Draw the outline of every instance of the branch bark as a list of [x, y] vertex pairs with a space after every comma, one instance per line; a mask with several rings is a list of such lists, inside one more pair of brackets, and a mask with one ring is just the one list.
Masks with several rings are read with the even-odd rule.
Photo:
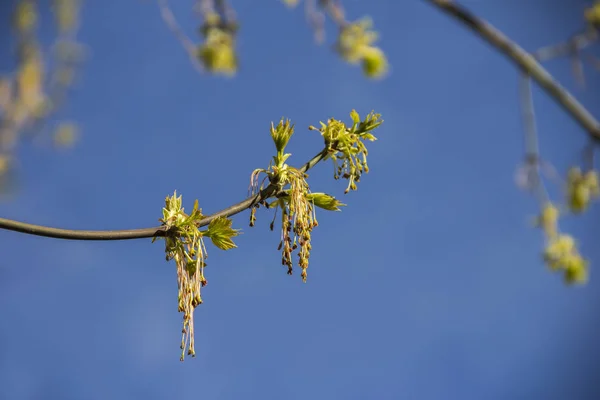
[[[33, 235], [61, 239], [93, 241], [106, 241], [136, 239], [167, 236], [170, 232], [163, 226], [137, 229], [123, 230], [75, 230], [56, 228], [43, 226], [2, 218], [0, 218], [0, 229], [8, 230]], [[202, 227], [206, 226], [214, 219], [220, 217], [229, 217], [237, 214], [260, 202], [276, 195], [276, 186], [269, 185], [259, 193], [209, 216], [205, 217], [199, 222], [198, 227]], [[326, 147], [301, 167], [300, 171], [305, 172], [312, 168], [328, 155]]]
[[522, 70], [529, 75], [541, 86], [544, 91], [562, 106], [594, 140], [600, 141], [600, 122], [564, 88], [556, 81], [553, 77], [533, 56], [507, 37], [500, 31], [484, 20], [477, 17], [465, 8], [451, 0], [425, 0], [465, 25], [498, 50], [508, 58]]

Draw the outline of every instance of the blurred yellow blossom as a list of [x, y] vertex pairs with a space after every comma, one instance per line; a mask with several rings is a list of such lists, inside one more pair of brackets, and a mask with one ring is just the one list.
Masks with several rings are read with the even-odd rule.
[[76, 124], [64, 122], [59, 124], [54, 134], [54, 144], [58, 147], [71, 147], [75, 142], [78, 136], [78, 132]]
[[369, 18], [365, 18], [356, 22], [347, 24], [341, 28], [335, 48], [342, 58], [351, 63], [362, 63], [363, 71], [367, 77], [374, 78], [384, 76], [387, 71], [387, 60], [382, 50], [372, 45], [378, 38], [378, 34], [371, 30], [372, 22]]
[[592, 200], [600, 196], [600, 191], [597, 172], [593, 170], [587, 171], [584, 175], [579, 167], [574, 167], [569, 170], [567, 181], [567, 203], [570, 210], [575, 213], [580, 213], [586, 210]]
[[217, 28], [210, 28], [207, 33], [205, 43], [201, 45], [198, 52], [198, 56], [207, 70], [215, 73], [219, 73], [230, 76], [234, 75], [237, 69], [237, 58], [234, 47], [235, 43], [233, 34]]
[[585, 10], [584, 15], [585, 19], [591, 24], [595, 25], [599, 25], [600, 23], [600, 1], [596, 1], [592, 6]]

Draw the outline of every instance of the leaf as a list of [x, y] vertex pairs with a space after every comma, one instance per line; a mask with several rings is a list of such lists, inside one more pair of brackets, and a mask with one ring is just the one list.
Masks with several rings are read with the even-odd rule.
[[272, 122], [270, 131], [272, 139], [273, 139], [278, 155], [282, 154], [290, 139], [294, 132], [294, 126], [289, 120], [285, 120], [282, 118], [276, 128]]
[[185, 219], [185, 223], [195, 223], [202, 219], [204, 217], [199, 206], [197, 198], [194, 203], [194, 205], [192, 211], [189, 216]]
[[353, 109], [350, 114], [351, 117], [354, 124], [355, 125], [359, 124], [361, 120], [360, 121], [360, 117], [357, 111]]
[[334, 197], [324, 193], [311, 193], [307, 195], [307, 200], [312, 201], [314, 205], [323, 209], [331, 211], [342, 211], [339, 207], [347, 205], [342, 203]]
[[236, 236], [239, 234], [239, 230], [231, 228], [232, 220], [225, 217], [218, 217], [211, 221], [205, 234], [205, 235], [209, 237], [215, 246], [223, 250], [227, 250], [237, 247], [231, 238]]
[[361, 134], [360, 137], [365, 140], [374, 141], [378, 139], [373, 135], [369, 133], [363, 133], [365, 134]]

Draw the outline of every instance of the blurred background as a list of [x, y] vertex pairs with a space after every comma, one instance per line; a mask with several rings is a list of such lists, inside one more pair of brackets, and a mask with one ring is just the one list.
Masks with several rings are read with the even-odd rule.
[[[204, 304], [195, 310], [197, 358], [179, 362], [182, 314], [177, 313], [176, 265], [164, 261], [164, 243], [141, 240], [114, 242], [63, 241], [0, 231], [0, 399], [239, 399], [600, 399], [600, 344], [599, 208], [594, 206], [584, 217], [566, 219], [560, 227], [579, 238], [582, 253], [592, 261], [589, 284], [570, 288], [540, 260], [544, 235], [530, 223], [540, 209], [533, 198], [515, 187], [514, 175], [523, 158], [517, 69], [475, 35], [424, 1], [344, 1], [349, 20], [371, 15], [392, 68], [388, 78], [373, 83], [330, 50], [337, 31], [329, 24], [325, 45], [317, 46], [301, 7], [292, 10], [277, 2], [257, 6], [255, 2], [233, 1], [241, 26], [238, 45], [240, 69], [233, 79], [198, 74], [161, 17], [155, 2], [107, 0], [83, 3], [80, 39], [90, 52], [81, 77], [56, 118], [74, 118], [82, 132], [73, 150], [56, 152], [51, 146], [24, 143], [19, 151], [18, 190], [0, 204], [1, 217], [72, 229], [125, 229], [157, 226], [165, 196], [179, 191], [188, 210], [196, 197], [207, 215], [246, 198], [251, 170], [266, 167], [274, 151], [268, 125], [285, 115], [297, 125], [289, 147], [291, 164], [300, 165], [322, 149], [321, 135], [305, 128], [332, 117], [349, 121], [350, 110], [380, 112], [385, 121], [369, 149], [370, 173], [362, 178], [358, 191], [344, 196], [345, 182], [332, 180], [332, 165], [320, 164], [309, 173], [312, 190], [329, 192], [348, 204], [341, 213], [318, 212], [307, 285], [280, 265], [279, 234], [268, 229], [273, 214], [258, 209], [256, 227], [248, 227], [249, 212], [234, 217], [234, 227], [243, 229], [235, 250], [224, 252], [210, 246]], [[565, 39], [582, 28], [586, 1], [462, 0], [463, 4], [531, 51]], [[579, 162], [588, 137], [568, 115], [536, 88], [534, 92], [542, 155], [562, 173]], [[593, 112], [598, 110], [600, 74], [587, 67], [587, 90], [578, 88], [568, 60], [560, 59], [545, 66]], [[0, 70], [13, 69], [10, 24], [0, 24]], [[173, 11], [190, 37], [198, 25], [189, 2], [172, 2]], [[8, 22], [14, 1], [0, 4], [1, 19]], [[51, 16], [46, 8], [41, 30]]]

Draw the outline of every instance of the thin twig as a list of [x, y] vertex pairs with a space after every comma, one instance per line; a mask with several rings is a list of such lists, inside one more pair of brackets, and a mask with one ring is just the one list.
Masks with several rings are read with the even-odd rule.
[[533, 55], [538, 61], [547, 61], [556, 58], [571, 55], [574, 49], [578, 50], [582, 50], [596, 42], [598, 35], [597, 31], [593, 28], [588, 28], [583, 32], [575, 35], [563, 42], [541, 48], [534, 52]]
[[586, 54], [586, 59], [592, 66], [594, 68], [599, 71], [600, 71], [600, 60], [593, 56], [594, 55]]
[[566, 57], [571, 58], [573, 73], [579, 85], [583, 88], [585, 87], [585, 76], [583, 68], [583, 64], [581, 54], [584, 49], [597, 41], [598, 35], [596, 28], [588, 26], [585, 31], [574, 35], [567, 40], [556, 44], [544, 47], [534, 52], [533, 55], [539, 62], [547, 61], [555, 58]]
[[531, 87], [530, 76], [525, 73], [521, 74], [519, 89], [521, 101], [522, 118], [525, 128], [525, 153], [528, 158], [537, 159], [539, 151], [536, 122], [533, 106], [532, 90]]
[[[127, 230], [106, 230], [102, 231], [82, 230], [74, 230], [48, 227], [2, 218], [0, 218], [0, 229], [9, 230], [32, 235], [54, 238], [58, 239], [106, 241], [136, 239], [167, 236], [169, 233], [165, 226]], [[202, 227], [206, 226], [214, 219], [220, 217], [229, 217], [237, 214], [267, 199], [276, 195], [276, 186], [270, 185], [256, 195], [249, 197], [242, 201], [204, 218], [198, 223], [198, 227]], [[300, 168], [300, 171], [305, 172], [312, 168], [326, 157], [328, 153], [326, 147]]]
[[163, 20], [176, 37], [188, 55], [195, 69], [202, 74], [203, 68], [196, 56], [197, 47], [193, 41], [186, 35], [180, 27], [175, 17], [168, 4], [167, 0], [157, 0]]
[[543, 162], [539, 155], [539, 147], [537, 130], [531, 86], [531, 79], [526, 73], [522, 73], [519, 88], [521, 103], [522, 118], [524, 126], [525, 150], [525, 164], [523, 167], [523, 172], [526, 182], [525, 186], [533, 191], [537, 197], [540, 204], [545, 204], [548, 200], [549, 196], [540, 175], [540, 170], [543, 166]]
[[563, 107], [588, 133], [595, 140], [600, 140], [600, 122], [581, 104], [547, 72], [545, 68], [539, 64], [534, 57], [487, 22], [475, 16], [466, 9], [455, 2], [450, 0], [425, 0], [460, 21], [497, 49], [528, 74], [541, 86], [543, 90]]
[[320, 44], [324, 41], [324, 26], [325, 18], [323, 14], [317, 8], [316, 4], [316, 0], [305, 0], [305, 14], [306, 18], [313, 29], [315, 37], [317, 43]]
[[344, 10], [340, 1], [332, 0], [324, 0], [322, 5], [329, 15], [331, 19], [335, 22], [338, 27], [343, 28], [347, 23]]
[[224, 23], [230, 25], [235, 24], [236, 18], [236, 14], [234, 9], [224, 0], [215, 0], [215, 7], [224, 20]]

